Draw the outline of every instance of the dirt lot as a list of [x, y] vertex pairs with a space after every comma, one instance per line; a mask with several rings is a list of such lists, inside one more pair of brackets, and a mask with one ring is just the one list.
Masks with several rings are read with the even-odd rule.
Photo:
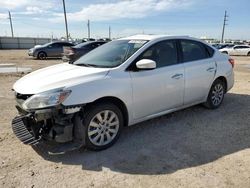
[[[196, 106], [139, 124], [125, 129], [118, 142], [112, 148], [99, 152], [94, 152], [81, 150], [58, 156], [50, 156], [44, 153], [40, 155], [30, 147], [19, 142], [13, 134], [10, 125], [12, 118], [16, 115], [15, 104], [11, 89], [12, 85], [21, 75], [0, 75], [0, 107], [1, 111], [0, 118], [0, 187], [193, 187], [235, 187], [239, 188], [250, 187], [250, 57], [234, 57], [236, 61], [235, 76], [235, 87], [226, 95], [223, 105], [217, 110], [208, 110], [200, 106]], [[60, 60], [50, 60], [46, 61], [32, 60], [27, 56], [27, 52], [22, 50], [0, 50], [0, 63], [15, 63], [19, 65], [32, 67], [33, 70], [60, 62]]]

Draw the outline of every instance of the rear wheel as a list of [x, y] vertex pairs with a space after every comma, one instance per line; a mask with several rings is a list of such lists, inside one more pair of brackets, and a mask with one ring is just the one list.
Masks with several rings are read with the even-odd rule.
[[213, 109], [218, 108], [221, 104], [224, 98], [225, 90], [226, 92], [225, 84], [222, 80], [216, 79], [211, 88], [205, 104], [205, 106], [211, 109]]
[[38, 59], [43, 60], [47, 58], [47, 56], [45, 52], [39, 52], [37, 56]]
[[85, 140], [86, 146], [88, 149], [95, 150], [102, 150], [107, 148], [113, 145], [119, 137], [120, 134], [123, 127], [123, 116], [121, 111], [118, 107], [111, 103], [102, 103], [91, 107], [86, 111], [84, 115], [83, 126], [85, 126]]
[[247, 56], [250, 56], [250, 52], [248, 52]]

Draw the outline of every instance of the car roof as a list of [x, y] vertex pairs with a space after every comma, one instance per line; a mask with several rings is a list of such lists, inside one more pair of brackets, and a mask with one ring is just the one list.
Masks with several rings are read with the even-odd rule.
[[54, 44], [55, 43], [68, 43], [73, 44], [71, 42], [65, 41], [52, 41], [54, 42], [50, 42]]
[[164, 38], [165, 39], [169, 38], [170, 39], [178, 38], [185, 39], [190, 39], [197, 40], [197, 39], [187, 36], [180, 36], [164, 35], [135, 35], [131, 36], [123, 38], [117, 39], [120, 40], [147, 40], [151, 41], [152, 40]]

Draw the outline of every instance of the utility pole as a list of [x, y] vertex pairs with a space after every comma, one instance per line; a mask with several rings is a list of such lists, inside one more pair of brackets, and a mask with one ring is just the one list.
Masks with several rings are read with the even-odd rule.
[[109, 38], [111, 41], [111, 27], [109, 25]]
[[67, 42], [68, 40], [68, 29], [67, 20], [66, 11], [65, 4], [65, 0], [63, 0], [64, 16], [65, 20], [66, 36]]
[[10, 11], [8, 11], [9, 15], [9, 18], [8, 19], [10, 20], [10, 24], [12, 36], [13, 39], [14, 35], [13, 30], [12, 19]]
[[88, 31], [88, 40], [90, 40], [90, 21], [88, 19], [87, 23]]
[[225, 27], [227, 24], [226, 22], [228, 21], [227, 17], [228, 19], [227, 11], [225, 11], [224, 19], [223, 26], [222, 35], [221, 39], [221, 43], [225, 42], [224, 41], [224, 37]]

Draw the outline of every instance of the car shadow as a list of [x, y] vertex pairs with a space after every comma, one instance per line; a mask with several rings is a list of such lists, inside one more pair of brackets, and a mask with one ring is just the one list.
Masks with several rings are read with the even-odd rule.
[[148, 174], [150, 175], [172, 173], [178, 170], [198, 166], [212, 162], [224, 156], [246, 149], [250, 147], [250, 95], [235, 94], [231, 93], [226, 95], [223, 104], [219, 109], [213, 110], [209, 110], [199, 105], [144, 122], [137, 125], [125, 128], [123, 133], [117, 143], [107, 150], [97, 152], [80, 150], [67, 153], [63, 155], [49, 155], [45, 152], [38, 152], [44, 159], [55, 162], [70, 165], [81, 165], [83, 170], [101, 171], [103, 167], [114, 171], [131, 174]]

